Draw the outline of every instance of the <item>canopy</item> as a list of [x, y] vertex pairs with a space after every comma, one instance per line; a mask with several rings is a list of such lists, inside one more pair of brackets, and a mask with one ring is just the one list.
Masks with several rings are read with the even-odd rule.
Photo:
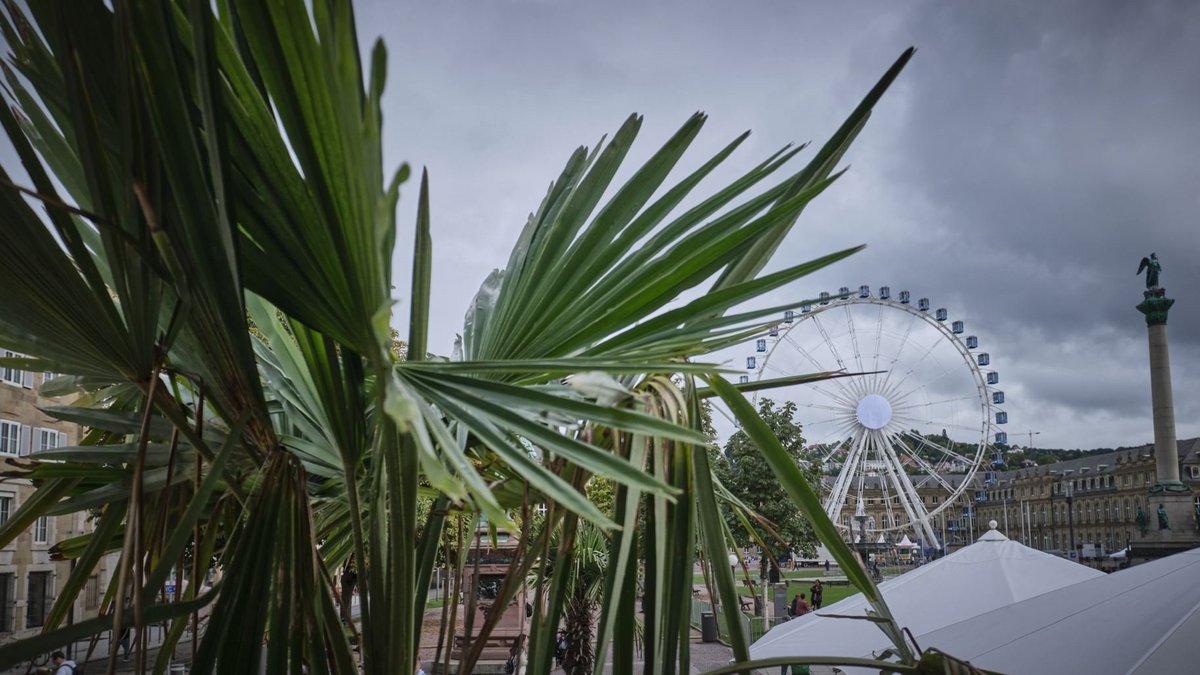
[[895, 544], [897, 548], [903, 548], [910, 549], [917, 548], [920, 546], [917, 544], [912, 542], [906, 534], [899, 543]]
[[[1101, 572], [1030, 548], [1010, 540], [994, 529], [982, 535], [976, 543], [880, 584], [880, 589], [899, 625], [919, 634], [930, 632], [1003, 606], [1092, 578], [1105, 576]], [[891, 642], [872, 622], [855, 619], [826, 618], [825, 614], [865, 616], [869, 604], [860, 593], [777, 626], [751, 646], [750, 655], [753, 659], [805, 655], [821, 655], [860, 657], [888, 648]]]
[[922, 647], [934, 646], [980, 667], [1015, 673], [1059, 673], [1063, 672], [1145, 674], [1196, 672], [1195, 648], [1200, 632], [1200, 548], [1068, 586], [916, 637]]

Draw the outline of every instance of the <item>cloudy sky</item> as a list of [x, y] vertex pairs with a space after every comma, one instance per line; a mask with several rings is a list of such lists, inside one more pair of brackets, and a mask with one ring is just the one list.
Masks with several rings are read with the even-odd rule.
[[[964, 320], [989, 351], [1007, 392], [1010, 440], [1044, 447], [1089, 448], [1139, 444], [1152, 441], [1145, 323], [1135, 309], [1143, 285], [1133, 274], [1141, 257], [1157, 250], [1164, 266], [1163, 283], [1176, 299], [1170, 330], [1179, 437], [1200, 436], [1200, 173], [1200, 3], [1184, 2], [1030, 2], [657, 2], [643, 3], [524, 2], [360, 3], [358, 16], [363, 43], [382, 35], [390, 49], [386, 128], [388, 159], [430, 168], [435, 226], [434, 345], [448, 352], [467, 303], [487, 271], [503, 264], [517, 233], [572, 149], [612, 132], [631, 111], [646, 117], [630, 166], [647, 157], [692, 111], [705, 110], [711, 119], [682, 168], [691, 168], [746, 128], [755, 132], [712, 186], [789, 142], [823, 142], [904, 47], [919, 50], [846, 158], [850, 172], [808, 209], [776, 258], [776, 267], [862, 242], [868, 249], [772, 298], [784, 302], [846, 285], [905, 287]], [[411, 224], [414, 201], [410, 187], [400, 218]], [[404, 247], [397, 254], [398, 269], [409, 269]]]

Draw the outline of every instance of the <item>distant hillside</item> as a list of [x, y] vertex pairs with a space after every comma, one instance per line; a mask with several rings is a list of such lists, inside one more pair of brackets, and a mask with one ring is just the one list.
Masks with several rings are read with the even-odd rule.
[[1109, 453], [1119, 450], [1129, 449], [1133, 447], [1145, 447], [1144, 446], [1123, 446], [1115, 448], [1077, 449], [1034, 448], [1024, 449], [1019, 447], [1010, 449], [1005, 455], [1006, 469], [1020, 468], [1026, 460], [1032, 460], [1039, 466], [1078, 458], [1089, 455]]

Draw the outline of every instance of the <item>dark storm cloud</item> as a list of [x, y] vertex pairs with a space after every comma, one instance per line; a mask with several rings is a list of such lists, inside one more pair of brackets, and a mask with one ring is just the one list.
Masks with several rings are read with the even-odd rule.
[[[1011, 397], [1014, 419], [1043, 430], [1044, 440], [1072, 446], [1108, 445], [1150, 440], [1144, 323], [1132, 306], [1141, 300], [1139, 281], [1132, 276], [1141, 257], [1157, 249], [1166, 269], [1162, 281], [1178, 299], [1170, 327], [1175, 356], [1175, 382], [1181, 413], [1194, 412], [1200, 331], [1200, 303], [1192, 290], [1200, 287], [1200, 238], [1195, 234], [1200, 135], [1195, 115], [1200, 99], [1194, 68], [1200, 61], [1200, 11], [1191, 3], [941, 3], [924, 5], [908, 19], [917, 43], [931, 42], [907, 76], [914, 91], [902, 134], [892, 137], [906, 161], [888, 174], [889, 180], [922, 196], [931, 218], [947, 230], [936, 267], [920, 280], [949, 290], [996, 344], [1010, 381], [1019, 383], [1021, 396]], [[1180, 414], [1181, 434], [1198, 433], [1194, 415]]]
[[756, 132], [723, 175], [727, 178], [787, 142], [824, 139], [903, 48], [915, 44], [919, 52], [846, 158], [852, 170], [810, 207], [780, 252], [775, 267], [865, 241], [867, 251], [770, 299], [793, 299], [860, 283], [908, 288], [968, 322], [1003, 375], [1015, 441], [1019, 430], [1039, 430], [1035, 444], [1063, 447], [1130, 445], [1151, 440], [1144, 322], [1132, 307], [1142, 298], [1134, 271], [1140, 258], [1155, 249], [1164, 262], [1164, 283], [1178, 299], [1170, 320], [1181, 437], [1200, 433], [1200, 268], [1200, 238], [1194, 234], [1200, 180], [1200, 87], [1193, 71], [1200, 62], [1200, 4], [1181, 2], [751, 3], [538, 3], [528, 2], [367, 4], [358, 11], [364, 39], [382, 31], [393, 54], [386, 119], [390, 158], [428, 164], [432, 170], [435, 219], [435, 344], [449, 346], [468, 300], [487, 271], [503, 263], [514, 237], [571, 148], [612, 131], [631, 110], [647, 114], [641, 141], [630, 162], [645, 157], [693, 110], [712, 114], [688, 167], [747, 127]]
[[[1140, 257], [1156, 250], [1164, 265], [1163, 283], [1177, 299], [1170, 326], [1179, 436], [1200, 436], [1200, 238], [1195, 232], [1200, 205], [1200, 3], [1188, 2], [799, 2], [359, 2], [357, 11], [364, 48], [381, 34], [389, 47], [389, 79], [384, 109], [387, 162], [429, 166], [432, 179], [435, 254], [432, 345], [448, 354], [468, 302], [487, 272], [505, 263], [512, 241], [574, 146], [595, 143], [634, 110], [646, 115], [641, 137], [628, 163], [635, 167], [696, 109], [710, 113], [709, 123], [680, 169], [691, 168], [747, 128], [756, 133], [709, 183], [710, 190], [788, 142], [823, 141], [905, 46], [919, 50], [845, 159], [851, 170], [808, 209], [772, 264], [777, 267], [864, 242], [867, 250], [766, 300], [774, 303], [859, 284], [909, 289], [966, 322], [1001, 371], [1012, 440], [1033, 429], [1037, 445], [1060, 447], [1128, 446], [1152, 440], [1144, 322], [1133, 308], [1141, 298], [1141, 281], [1133, 275]], [[397, 296], [405, 300], [415, 185], [402, 196]], [[6, 169], [17, 163], [7, 142], [0, 151]]]

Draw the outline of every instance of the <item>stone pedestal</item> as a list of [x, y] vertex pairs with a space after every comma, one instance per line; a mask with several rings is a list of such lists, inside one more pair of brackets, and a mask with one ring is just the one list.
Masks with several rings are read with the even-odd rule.
[[[1185, 487], [1182, 491], [1151, 490], [1147, 496], [1147, 528], [1145, 534], [1135, 533], [1127, 556], [1132, 565], [1182, 552], [1200, 546], [1200, 530], [1197, 526], [1193, 492]], [[1159, 506], [1166, 515], [1167, 528], [1160, 528]]]

